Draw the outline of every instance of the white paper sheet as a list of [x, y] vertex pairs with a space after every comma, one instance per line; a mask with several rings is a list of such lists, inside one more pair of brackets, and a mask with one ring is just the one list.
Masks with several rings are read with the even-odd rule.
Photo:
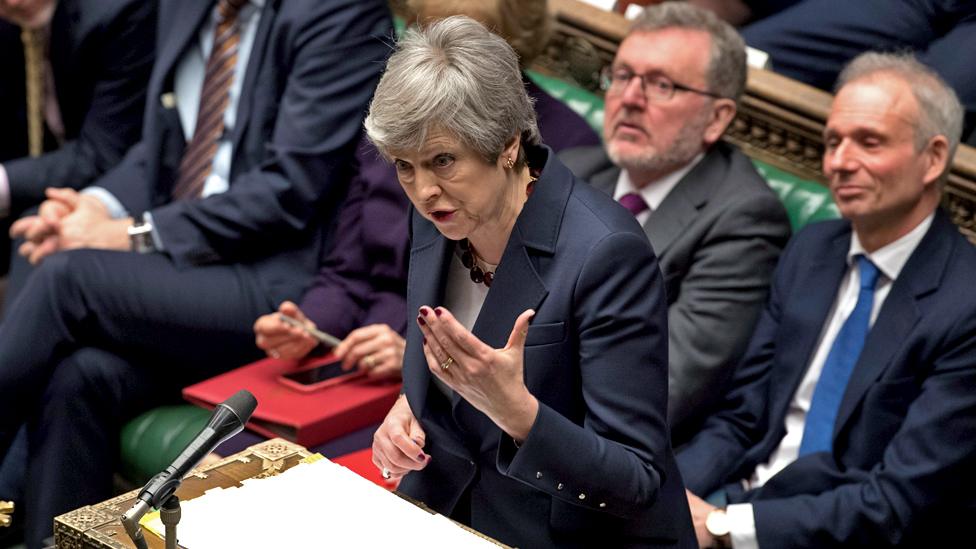
[[188, 549], [247, 548], [338, 548], [357, 547], [436, 548], [497, 548], [497, 546], [463, 529], [445, 517], [428, 513], [349, 470], [326, 459], [300, 464], [274, 477], [244, 480], [239, 488], [215, 489], [198, 498], [182, 502], [182, 517], [178, 529], [179, 543]]

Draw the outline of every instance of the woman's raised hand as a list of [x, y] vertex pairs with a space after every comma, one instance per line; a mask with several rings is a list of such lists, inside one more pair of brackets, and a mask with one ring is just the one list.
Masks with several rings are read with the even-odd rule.
[[522, 313], [516, 320], [506, 346], [500, 349], [495, 349], [482, 342], [468, 330], [446, 309], [422, 306], [416, 319], [424, 337], [424, 352], [430, 371], [477, 409], [483, 412], [497, 425], [516, 441], [522, 441], [527, 437], [538, 411], [538, 402], [524, 384], [524, 347], [530, 321], [535, 312], [530, 309]]

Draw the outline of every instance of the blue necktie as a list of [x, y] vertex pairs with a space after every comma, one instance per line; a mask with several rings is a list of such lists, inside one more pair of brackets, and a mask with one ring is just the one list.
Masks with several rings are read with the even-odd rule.
[[798, 455], [803, 456], [811, 453], [831, 450], [833, 429], [841, 401], [853, 369], [862, 351], [869, 328], [870, 318], [874, 300], [874, 291], [879, 272], [876, 266], [863, 255], [857, 255], [860, 277], [860, 288], [855, 308], [840, 329], [830, 349], [815, 389], [810, 408], [806, 418], [804, 430]]

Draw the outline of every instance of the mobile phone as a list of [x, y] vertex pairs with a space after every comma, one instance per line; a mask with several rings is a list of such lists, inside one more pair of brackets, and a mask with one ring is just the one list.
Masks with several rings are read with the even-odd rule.
[[356, 369], [347, 371], [342, 369], [340, 360], [324, 363], [284, 373], [279, 376], [279, 381], [283, 384], [295, 389], [306, 392], [316, 391], [366, 374]]

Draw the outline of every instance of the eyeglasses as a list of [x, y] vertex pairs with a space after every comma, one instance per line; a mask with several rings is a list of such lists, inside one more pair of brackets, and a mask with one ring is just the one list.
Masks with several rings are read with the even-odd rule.
[[600, 81], [600, 87], [609, 95], [620, 95], [635, 77], [640, 79], [641, 90], [645, 98], [655, 101], [666, 101], [671, 99], [677, 91], [689, 92], [716, 98], [722, 98], [722, 96], [715, 93], [690, 87], [675, 82], [662, 74], [646, 75], [636, 74], [628, 69], [605, 67], [601, 70]]

